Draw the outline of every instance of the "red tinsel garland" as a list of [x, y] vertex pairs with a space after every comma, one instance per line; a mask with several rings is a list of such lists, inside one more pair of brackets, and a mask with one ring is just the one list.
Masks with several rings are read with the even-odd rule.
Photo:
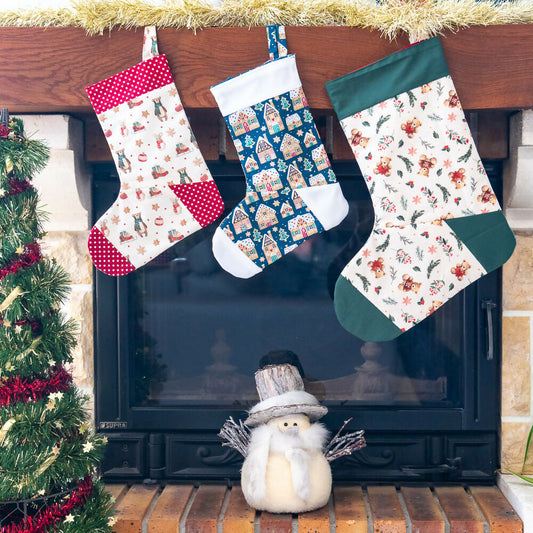
[[[8, 324], [8, 327], [22, 326], [26, 324], [30, 324], [33, 334], [40, 334], [42, 331], [42, 323], [37, 320], [21, 319], [20, 321], [14, 322]], [[0, 314], [0, 325], [6, 325], [3, 319]]]
[[34, 517], [28, 517], [18, 524], [14, 524], [0, 528], [0, 533], [43, 533], [49, 530], [55, 530], [58, 521], [62, 520], [76, 508], [83, 505], [92, 491], [93, 487], [92, 478], [87, 475], [83, 480], [78, 483], [78, 488], [73, 490], [70, 497], [67, 502], [63, 505], [57, 503], [41, 511]]
[[0, 388], [0, 407], [16, 402], [26, 402], [31, 399], [38, 400], [51, 393], [59, 392], [71, 388], [72, 377], [63, 367], [59, 366], [54, 368], [49, 378], [45, 379], [36, 378], [34, 379], [23, 379], [19, 376], [14, 376], [7, 379]]
[[21, 180], [10, 178], [9, 182], [11, 189], [6, 196], [7, 197], [19, 194], [33, 187], [29, 181], [25, 180]]
[[28, 267], [41, 260], [42, 256], [40, 246], [36, 241], [32, 243], [26, 244], [25, 243], [23, 253], [19, 255], [16, 259], [13, 259], [0, 269], [0, 280], [9, 274], [16, 273], [19, 269]]

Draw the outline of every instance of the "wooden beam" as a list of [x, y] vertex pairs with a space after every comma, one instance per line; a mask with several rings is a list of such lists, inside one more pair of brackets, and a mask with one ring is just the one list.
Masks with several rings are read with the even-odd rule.
[[[18, 28], [0, 27], [0, 105], [8, 107], [11, 113], [36, 112], [67, 112], [84, 113], [92, 111], [83, 88], [138, 63], [141, 58], [142, 30], [115, 30], [104, 35], [90, 36], [79, 28]], [[509, 25], [503, 26], [475, 27], [444, 35], [441, 42], [464, 109], [512, 109], [533, 108], [533, 25]], [[183, 29], [159, 29], [159, 50], [167, 56], [185, 107], [192, 108], [215, 108], [215, 102], [209, 90], [211, 86], [263, 63], [268, 58], [265, 28], [209, 28], [195, 32]], [[406, 37], [390, 42], [375, 31], [346, 27], [288, 27], [287, 34], [289, 51], [296, 55], [301, 78], [311, 107], [317, 109], [330, 109], [331, 105], [324, 88], [325, 82], [379, 59], [407, 45]]]

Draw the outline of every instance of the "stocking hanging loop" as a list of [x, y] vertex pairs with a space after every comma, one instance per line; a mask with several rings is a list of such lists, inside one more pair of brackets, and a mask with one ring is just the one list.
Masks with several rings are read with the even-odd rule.
[[285, 26], [275, 25], [267, 26], [267, 33], [269, 49], [269, 58], [272, 60], [287, 56], [288, 51], [287, 47], [285, 30]]
[[142, 55], [142, 60], [145, 61], [159, 55], [157, 41], [157, 35], [155, 26], [148, 26], [144, 28], [143, 48]]

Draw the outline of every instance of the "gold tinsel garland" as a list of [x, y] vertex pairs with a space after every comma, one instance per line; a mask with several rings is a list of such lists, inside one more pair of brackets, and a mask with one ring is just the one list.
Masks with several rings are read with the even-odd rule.
[[0, 26], [31, 27], [82, 27], [92, 34], [100, 33], [113, 28], [128, 28], [154, 25], [161, 28], [166, 27], [197, 29], [212, 27], [265, 26], [271, 24], [283, 24], [289, 26], [350, 26], [375, 29], [391, 39], [402, 31], [414, 36], [432, 36], [444, 30], [456, 30], [474, 25], [521, 24], [533, 23], [533, 0], [527, 0], [225, 0], [219, 7], [202, 0], [169, 0], [161, 4], [139, 0], [85, 0], [73, 2], [72, 8], [42, 8], [14, 10], [0, 13]]

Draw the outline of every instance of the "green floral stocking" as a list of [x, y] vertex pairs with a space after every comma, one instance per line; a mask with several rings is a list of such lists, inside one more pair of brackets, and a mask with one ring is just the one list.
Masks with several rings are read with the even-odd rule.
[[467, 286], [504, 263], [513, 252], [515, 241], [491, 187], [475, 146], [446, 64], [439, 39], [434, 38], [409, 47], [364, 68], [327, 83], [326, 87], [370, 192], [375, 213], [375, 221], [371, 237], [342, 271], [335, 288], [335, 309], [340, 322], [348, 331], [367, 341], [382, 341], [394, 338], [418, 323]]

